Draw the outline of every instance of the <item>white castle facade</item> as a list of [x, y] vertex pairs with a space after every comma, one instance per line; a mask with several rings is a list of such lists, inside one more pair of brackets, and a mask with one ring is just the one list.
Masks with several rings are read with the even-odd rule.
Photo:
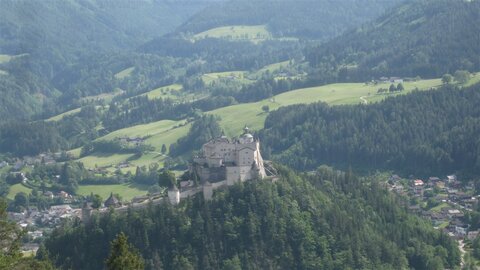
[[194, 158], [193, 163], [190, 170], [200, 178], [201, 183], [226, 181], [226, 185], [232, 185], [239, 181], [244, 181], [259, 178], [264, 178], [266, 175], [264, 164], [260, 151], [260, 143], [249, 133], [249, 129], [246, 127], [243, 134], [239, 138], [229, 139], [225, 136], [214, 139], [202, 146], [202, 155]]

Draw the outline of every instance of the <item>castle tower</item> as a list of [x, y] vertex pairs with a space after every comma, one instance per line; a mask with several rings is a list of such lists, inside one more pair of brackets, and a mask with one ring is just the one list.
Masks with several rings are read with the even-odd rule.
[[83, 207], [82, 205], [81, 215], [81, 219], [85, 224], [89, 222], [90, 220], [93, 208], [91, 206], [88, 202], [84, 202]]
[[211, 200], [213, 195], [213, 185], [209, 182], [207, 180], [203, 186], [203, 195], [205, 200]]
[[173, 185], [168, 191], [168, 195], [169, 201], [172, 205], [176, 205], [180, 203], [180, 192], [176, 185]]
[[239, 139], [240, 143], [245, 144], [249, 143], [253, 143], [254, 141], [253, 135], [248, 132], [251, 130], [247, 127], [249, 126], [245, 126], [243, 130], [244, 130], [244, 132], [240, 137]]

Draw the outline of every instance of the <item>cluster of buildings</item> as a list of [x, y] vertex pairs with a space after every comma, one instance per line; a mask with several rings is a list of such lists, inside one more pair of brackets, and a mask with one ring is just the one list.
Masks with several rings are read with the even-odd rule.
[[47, 210], [38, 210], [36, 207], [32, 207], [25, 211], [20, 213], [14, 212], [8, 212], [9, 219], [15, 221], [20, 227], [25, 228], [33, 227], [36, 228], [53, 228], [61, 224], [63, 220], [68, 219], [74, 217], [80, 217], [81, 212], [79, 208], [73, 208], [68, 204], [64, 204], [62, 205], [56, 205], [52, 206]]
[[[195, 157], [189, 169], [191, 175], [195, 175], [198, 181], [190, 180], [180, 182], [179, 189], [176, 185], [168, 190], [167, 195], [145, 196], [133, 201], [127, 205], [123, 205], [120, 200], [112, 194], [107, 199], [98, 209], [92, 209], [92, 203], [86, 203], [80, 208], [73, 208], [68, 204], [51, 206], [48, 210], [40, 211], [33, 207], [21, 213], [9, 213], [10, 219], [15, 221], [20, 227], [27, 228], [32, 239], [42, 237], [44, 232], [52, 229], [59, 225], [66, 219], [79, 218], [87, 223], [94, 212], [101, 214], [107, 213], [109, 208], [115, 208], [116, 212], [126, 212], [129, 208], [137, 209], [144, 208], [151, 204], [159, 204], [167, 200], [173, 204], [178, 204], [180, 200], [202, 192], [205, 199], [211, 198], [215, 189], [227, 187], [239, 182], [270, 177], [275, 180], [276, 170], [263, 159], [260, 152], [260, 142], [251, 135], [247, 126], [243, 134], [237, 138], [230, 139], [224, 136], [212, 140], [203, 145], [200, 156]], [[73, 196], [63, 191], [56, 193], [47, 191], [42, 194], [52, 199], [57, 197], [62, 198], [62, 202], [75, 203]], [[24, 247], [33, 251], [38, 247], [30, 243]]]
[[75, 202], [75, 197], [72, 195], [65, 191], [54, 192], [50, 191], [46, 191], [42, 194], [46, 197], [53, 200], [57, 200], [60, 201], [65, 204], [70, 204]]
[[56, 164], [60, 160], [72, 159], [72, 157], [69, 153], [63, 152], [57, 152], [53, 153], [47, 152], [49, 153], [43, 153], [36, 156], [24, 156], [23, 158], [19, 158], [12, 161], [10, 163], [6, 161], [0, 161], [0, 169], [7, 166], [12, 166], [12, 171], [19, 171], [23, 168], [27, 166], [34, 166], [37, 164], [43, 164], [47, 165], [52, 164]]
[[380, 77], [379, 80], [380, 83], [403, 83], [404, 81], [405, 80], [399, 77]]
[[470, 228], [465, 217], [465, 213], [472, 211], [474, 206], [478, 203], [480, 197], [474, 195], [474, 186], [472, 182], [466, 184], [459, 181], [455, 175], [450, 175], [441, 180], [439, 177], [430, 177], [424, 180], [420, 179], [403, 179], [396, 175], [392, 175], [388, 181], [389, 189], [403, 196], [406, 196], [416, 203], [409, 205], [409, 209], [425, 218], [430, 220], [435, 228], [442, 230], [449, 235], [457, 239], [462, 239], [467, 238], [471, 240], [475, 239], [479, 235], [479, 230], [474, 230]]
[[248, 127], [245, 127], [244, 132], [239, 138], [229, 139], [225, 136], [211, 140], [202, 146], [202, 155], [193, 158], [193, 163], [190, 168], [191, 173], [196, 174], [199, 178], [201, 183], [225, 181], [230, 185], [237, 181], [243, 181], [252, 179], [265, 177], [266, 173], [263, 160], [260, 151], [260, 145], [259, 141], [254, 139], [253, 135], [249, 133]]
[[144, 138], [138, 137], [128, 137], [124, 136], [126, 137], [119, 137], [115, 139], [121, 143], [121, 144], [134, 146], [138, 146], [143, 145], [145, 141]]
[[193, 186], [193, 181], [186, 181], [181, 184], [181, 190], [175, 186], [168, 190], [168, 197], [171, 204], [178, 204], [181, 199], [202, 192], [205, 199], [211, 199], [214, 190], [220, 188], [234, 185], [236, 183], [256, 179], [262, 179], [268, 176], [274, 177], [276, 173], [273, 167], [263, 160], [260, 151], [260, 142], [249, 132], [249, 128], [245, 127], [242, 135], [237, 138], [230, 139], [225, 136], [213, 139], [202, 146], [201, 155], [194, 157], [193, 162], [189, 167], [190, 175], [195, 175], [200, 182], [200, 186]]

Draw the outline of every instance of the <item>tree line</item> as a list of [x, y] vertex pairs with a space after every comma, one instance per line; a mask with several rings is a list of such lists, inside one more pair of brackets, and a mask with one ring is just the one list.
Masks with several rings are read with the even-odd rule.
[[439, 90], [417, 91], [407, 95], [389, 98], [382, 102], [369, 105], [343, 106], [329, 106], [324, 103], [289, 106], [270, 113], [265, 122], [265, 129], [259, 133], [265, 155], [269, 158], [276, 160], [300, 170], [312, 169], [321, 164], [330, 164], [345, 168], [349, 166], [363, 171], [384, 170], [394, 170], [400, 173], [427, 176], [459, 172], [469, 175], [480, 175], [479, 145], [478, 136], [480, 129], [480, 110], [477, 105], [480, 101], [480, 84], [460, 89], [449, 84]]
[[311, 46], [305, 50], [305, 57], [312, 67], [317, 69], [316, 76], [318, 81], [335, 80], [342, 82], [347, 81], [367, 81], [385, 76], [421, 77], [428, 78], [439, 77], [446, 73], [452, 73], [458, 70], [478, 71], [480, 67], [480, 60], [478, 52], [478, 41], [477, 34], [480, 30], [479, 24], [470, 22], [477, 21], [480, 10], [480, 4], [475, 1], [454, 1], [442, 0], [440, 1], [408, 1], [373, 21], [355, 28], [324, 44]]
[[113, 211], [103, 216], [94, 216], [88, 224], [76, 221], [54, 231], [45, 243], [46, 250], [57, 266], [63, 269], [102, 269], [109, 252], [108, 243], [122, 231], [144, 259], [146, 269], [368, 269], [376, 268], [401, 269], [409, 268], [424, 269], [455, 268], [460, 262], [460, 253], [455, 242], [442, 232], [434, 230], [428, 222], [409, 214], [399, 201], [373, 179], [361, 180], [350, 173], [343, 173], [323, 166], [314, 175], [297, 175], [284, 168], [279, 168], [281, 179], [275, 183], [267, 181], [254, 181], [236, 185], [226, 190], [217, 192], [212, 201], [206, 201], [200, 196], [183, 200], [179, 207], [172, 207], [168, 203], [138, 211], [132, 210], [125, 214], [118, 214]]

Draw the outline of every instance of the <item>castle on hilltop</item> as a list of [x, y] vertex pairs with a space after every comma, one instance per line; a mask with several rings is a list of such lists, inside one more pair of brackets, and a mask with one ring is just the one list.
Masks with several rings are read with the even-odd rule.
[[266, 174], [264, 162], [260, 153], [260, 143], [250, 133], [248, 127], [244, 127], [244, 132], [239, 138], [229, 139], [225, 136], [221, 136], [210, 141], [203, 145], [201, 156], [195, 157], [191, 166], [190, 171], [198, 176], [201, 183], [225, 181], [227, 185], [232, 185], [236, 182], [249, 180], [259, 178], [264, 178]]
[[171, 204], [175, 205], [179, 203], [182, 198], [186, 198], [202, 192], [205, 199], [208, 200], [212, 198], [213, 191], [219, 188], [231, 186], [238, 182], [242, 182], [255, 179], [262, 179], [266, 177], [270, 177], [272, 181], [276, 181], [276, 169], [269, 163], [264, 161], [260, 153], [260, 142], [253, 137], [250, 133], [248, 127], [244, 127], [244, 133], [238, 138], [229, 139], [225, 136], [213, 139], [202, 146], [201, 156], [195, 156], [189, 170], [191, 175], [196, 175], [200, 185], [180, 190], [175, 185], [168, 190], [168, 199]]
[[[274, 167], [268, 162], [265, 163], [260, 153], [260, 142], [253, 137], [250, 133], [248, 127], [244, 127], [244, 133], [238, 138], [229, 139], [225, 136], [213, 139], [202, 146], [201, 156], [194, 157], [192, 164], [189, 169], [190, 173], [196, 175], [200, 181], [199, 185], [195, 186], [184, 187], [180, 184], [180, 189], [175, 185], [169, 188], [167, 193], [167, 197], [149, 198], [141, 202], [134, 202], [125, 206], [121, 206], [116, 198], [111, 194], [110, 198], [106, 201], [105, 205], [115, 207], [116, 211], [121, 212], [126, 212], [129, 208], [140, 209], [147, 207], [152, 204], [159, 204], [166, 200], [174, 205], [180, 203], [181, 199], [193, 196], [199, 193], [203, 193], [204, 198], [208, 200], [212, 198], [214, 190], [233, 185], [238, 182], [242, 182], [255, 179], [262, 179], [268, 176], [273, 181], [275, 181], [277, 173]], [[88, 222], [93, 212], [101, 214], [109, 213], [107, 207], [98, 210], [94, 210], [86, 203], [82, 209], [82, 221]]]

